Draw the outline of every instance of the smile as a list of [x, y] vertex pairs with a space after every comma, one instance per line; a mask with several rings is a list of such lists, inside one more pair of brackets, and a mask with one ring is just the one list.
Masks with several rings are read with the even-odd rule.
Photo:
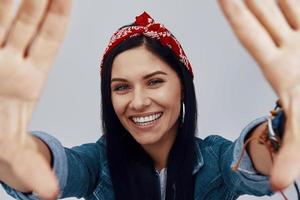
[[157, 113], [146, 116], [140, 117], [130, 117], [131, 120], [136, 124], [140, 126], [146, 126], [153, 123], [159, 119], [162, 115], [163, 113], [161, 112], [159, 113]]

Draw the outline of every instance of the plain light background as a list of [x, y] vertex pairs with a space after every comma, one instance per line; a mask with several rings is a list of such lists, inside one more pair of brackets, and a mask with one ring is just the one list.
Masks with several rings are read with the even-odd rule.
[[[211, 134], [218, 134], [232, 140], [238, 137], [241, 131], [251, 120], [267, 114], [274, 105], [276, 96], [263, 77], [257, 65], [238, 42], [229, 27], [219, 8], [216, 0], [205, 0], [199, 1], [193, 0], [185, 1], [181, 0], [147, 1], [130, 0], [112, 1], [88, 0], [84, 1], [74, 1], [73, 10], [68, 33], [50, 74], [48, 82], [35, 112], [29, 130], [41, 130], [49, 133], [56, 137], [67, 147], [95, 141], [101, 136], [99, 63], [102, 54], [112, 33], [119, 27], [133, 22], [136, 16], [145, 11], [149, 12], [156, 20], [164, 24], [177, 38], [181, 43], [192, 64], [195, 75], [195, 83], [198, 101], [199, 116], [198, 123], [198, 136], [203, 138]], [[253, 197], [245, 196], [238, 198], [242, 200], [259, 199], [283, 199], [278, 195], [271, 197]], [[0, 188], [0, 199], [9, 200], [13, 199]], [[293, 190], [287, 193], [292, 200], [296, 198]]]

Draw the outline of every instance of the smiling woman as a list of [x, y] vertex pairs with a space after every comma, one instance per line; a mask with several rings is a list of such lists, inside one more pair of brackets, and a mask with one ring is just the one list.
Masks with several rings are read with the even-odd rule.
[[[103, 63], [102, 80], [102, 91], [103, 125], [107, 138], [108, 160], [112, 163], [110, 171], [117, 199], [121, 199], [125, 195], [133, 199], [147, 198], [151, 199], [161, 197], [173, 198], [175, 192], [170, 188], [177, 181], [177, 196], [193, 199], [193, 184], [192, 169], [194, 157], [193, 150], [193, 142], [197, 118], [195, 93], [191, 74], [172, 52], [168, 47], [164, 47], [155, 39], [141, 35], [136, 37], [129, 38], [125, 40], [112, 50]], [[156, 184], [155, 170], [159, 171], [168, 167], [168, 178], [167, 184], [162, 191], [157, 190]], [[182, 112], [182, 107], [186, 103], [185, 113]], [[124, 156], [123, 152], [131, 152]], [[177, 174], [180, 168], [181, 173]], [[144, 181], [147, 178], [150, 182]], [[184, 123], [183, 117], [186, 119]]]
[[[300, 2], [289, 0], [268, 0], [220, 0], [220, 5], [239, 39], [259, 64], [265, 76], [281, 100], [281, 110], [287, 117], [283, 120], [272, 115], [268, 118], [259, 118], [248, 125], [234, 142], [227, 140], [220, 136], [212, 135], [202, 139], [196, 137], [197, 107], [192, 67], [180, 43], [168, 29], [145, 12], [137, 16], [133, 24], [118, 29], [113, 35], [104, 53], [101, 63], [101, 98], [103, 136], [96, 142], [70, 148], [63, 147], [57, 139], [43, 132], [32, 132], [27, 135], [27, 126], [47, 78], [51, 63], [61, 41], [68, 19], [71, 1], [45, 0], [23, 0], [16, 16], [10, 12], [13, 0], [0, 0], [0, 180], [6, 192], [16, 199], [24, 200], [51, 199], [71, 197], [84, 198], [88, 200], [142, 200], [183, 200], [218, 199], [233, 200], [244, 194], [256, 196], [271, 195], [275, 191], [286, 187], [300, 175], [300, 159], [298, 154], [300, 149], [300, 111], [298, 103], [300, 99], [300, 72], [299, 68], [300, 44]], [[285, 131], [282, 144], [272, 129], [273, 124]], [[281, 151], [270, 152], [262, 142], [270, 145], [270, 133], [276, 143], [276, 149]], [[275, 164], [272, 166], [272, 156], [276, 153]]]

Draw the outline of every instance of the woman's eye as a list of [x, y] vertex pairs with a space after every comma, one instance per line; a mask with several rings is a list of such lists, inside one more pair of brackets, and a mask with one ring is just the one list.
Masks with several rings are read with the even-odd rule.
[[125, 85], [118, 85], [114, 87], [113, 86], [113, 91], [123, 91], [128, 89], [129, 87], [130, 86], [123, 84]]
[[155, 86], [160, 84], [164, 82], [163, 80], [159, 79], [152, 79], [154, 80], [150, 80], [148, 83], [149, 86]]

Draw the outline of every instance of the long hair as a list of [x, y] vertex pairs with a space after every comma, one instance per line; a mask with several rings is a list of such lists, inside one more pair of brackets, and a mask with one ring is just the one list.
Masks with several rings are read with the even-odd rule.
[[144, 45], [149, 50], [161, 58], [172, 67], [177, 74], [181, 82], [183, 90], [183, 101], [185, 108], [184, 121], [183, 118], [183, 112], [181, 107], [180, 116], [178, 120], [183, 121], [178, 129], [175, 141], [169, 153], [167, 164], [167, 179], [166, 200], [174, 199], [179, 200], [190, 200], [194, 199], [194, 177], [192, 173], [195, 160], [194, 144], [195, 142], [194, 138], [196, 130], [197, 116], [197, 106], [194, 86], [192, 78], [185, 66], [179, 60], [168, 47], [162, 46], [157, 40], [143, 36], [137, 36], [125, 40], [112, 50], [103, 62], [103, 69], [101, 75], [102, 114], [102, 125], [105, 136], [106, 135], [108, 163], [115, 196], [116, 200], [127, 199], [133, 200], [148, 199], [156, 200], [160, 199], [160, 191], [158, 178], [155, 174], [154, 164], [151, 158], [124, 127], [119, 120], [113, 108], [111, 96], [111, 78], [112, 64], [115, 57], [119, 54], [127, 50]]

